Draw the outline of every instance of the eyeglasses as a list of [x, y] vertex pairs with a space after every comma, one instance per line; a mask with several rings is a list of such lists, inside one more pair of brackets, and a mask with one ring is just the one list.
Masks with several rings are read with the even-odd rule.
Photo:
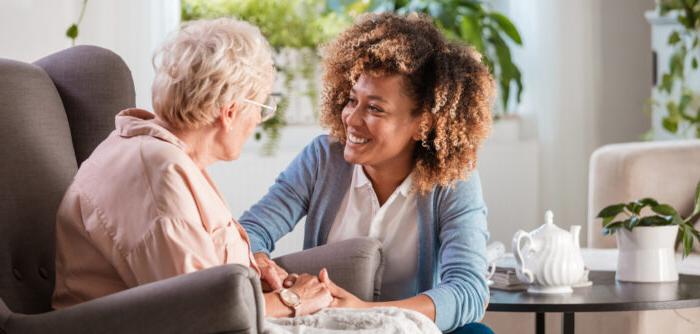
[[261, 108], [260, 110], [261, 114], [261, 122], [265, 122], [273, 117], [277, 109], [278, 102], [277, 101], [277, 95], [271, 93], [268, 97], [264, 104], [244, 98], [240, 101], [252, 104]]

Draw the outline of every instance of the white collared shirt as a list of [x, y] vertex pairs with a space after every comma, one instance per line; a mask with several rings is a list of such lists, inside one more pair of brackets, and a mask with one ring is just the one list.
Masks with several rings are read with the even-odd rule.
[[417, 222], [418, 218], [416, 192], [411, 190], [412, 180], [412, 174], [407, 177], [395, 190], [381, 207], [371, 182], [365, 174], [361, 165], [355, 165], [351, 184], [344, 197], [328, 236], [328, 243], [340, 241], [356, 237], [372, 237], [382, 242], [384, 261], [384, 273], [382, 281], [381, 300], [393, 300], [411, 297], [415, 295], [417, 286], [418, 238]]

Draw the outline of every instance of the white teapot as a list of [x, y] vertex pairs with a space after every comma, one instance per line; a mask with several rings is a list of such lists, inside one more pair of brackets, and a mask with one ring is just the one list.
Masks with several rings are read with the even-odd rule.
[[579, 243], [580, 226], [571, 226], [570, 233], [553, 224], [553, 214], [550, 210], [545, 213], [545, 224], [530, 232], [519, 230], [514, 236], [512, 243], [513, 252], [517, 263], [516, 272], [518, 278], [525, 283], [531, 283], [528, 292], [550, 294], [573, 292], [572, 286], [580, 281], [584, 274], [584, 264]]

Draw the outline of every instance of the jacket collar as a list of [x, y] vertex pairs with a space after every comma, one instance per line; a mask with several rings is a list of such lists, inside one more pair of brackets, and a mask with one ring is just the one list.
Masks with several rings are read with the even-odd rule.
[[153, 113], [143, 109], [135, 108], [129, 108], [118, 113], [115, 119], [116, 131], [119, 136], [126, 138], [144, 135], [154, 137], [173, 144], [179, 147], [180, 149], [185, 150], [186, 144], [168, 130], [154, 122], [155, 116]]

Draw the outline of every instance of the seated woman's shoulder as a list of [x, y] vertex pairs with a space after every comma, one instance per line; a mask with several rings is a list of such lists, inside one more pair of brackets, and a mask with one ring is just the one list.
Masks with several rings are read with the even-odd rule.
[[156, 138], [148, 138], [142, 142], [139, 149], [144, 163], [148, 163], [157, 165], [162, 164], [183, 164], [192, 163], [191, 159], [183, 149], [171, 143], [160, 140]]

